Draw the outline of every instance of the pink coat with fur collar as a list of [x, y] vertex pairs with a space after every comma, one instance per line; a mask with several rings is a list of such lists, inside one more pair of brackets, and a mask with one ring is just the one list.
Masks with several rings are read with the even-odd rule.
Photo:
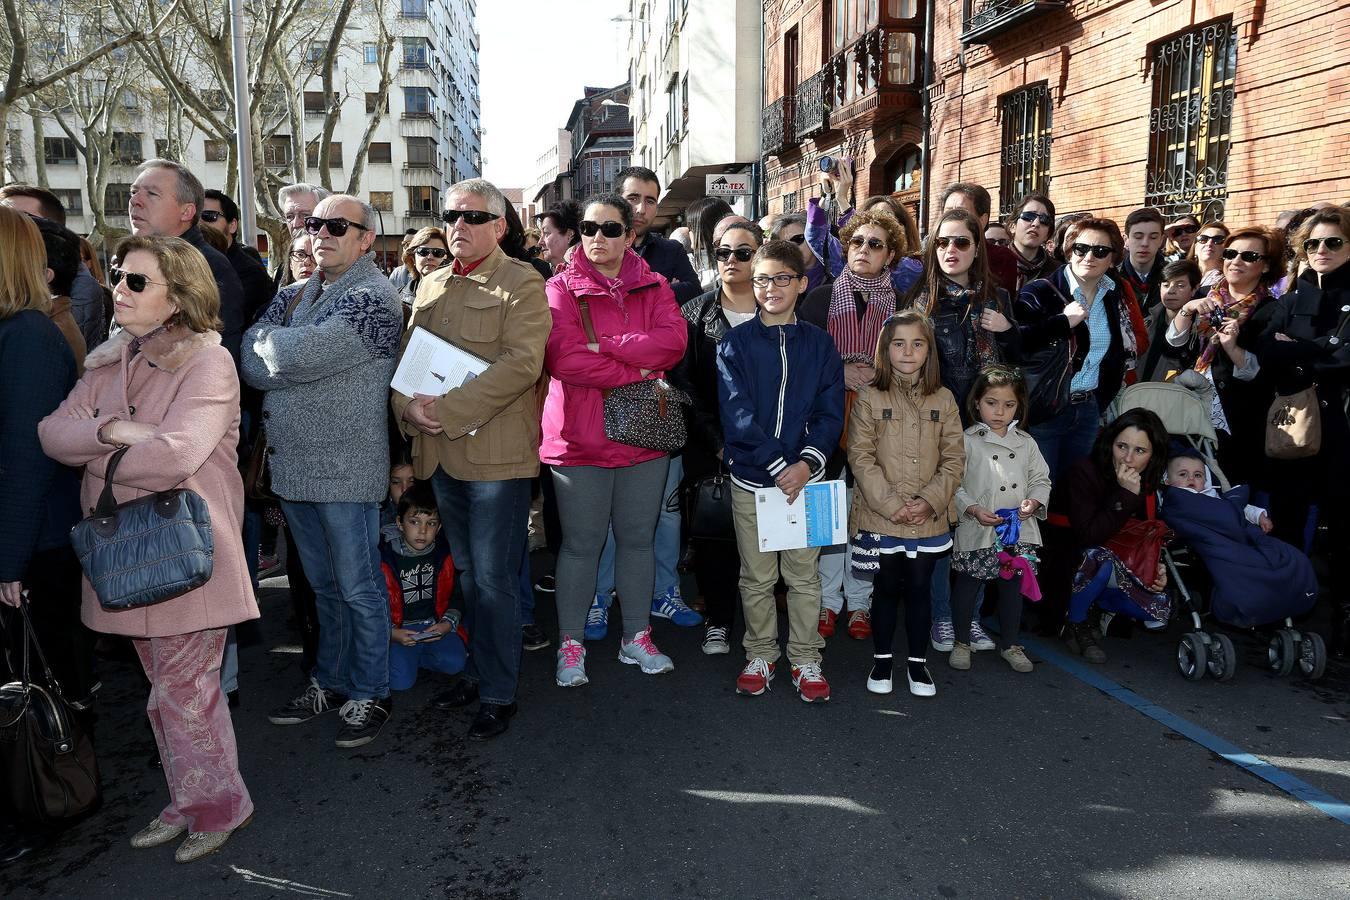
[[[241, 536], [243, 489], [235, 452], [239, 437], [239, 383], [234, 365], [217, 332], [195, 333], [179, 328], [152, 337], [137, 356], [128, 359], [130, 335], [120, 332], [85, 357], [86, 372], [60, 407], [38, 425], [44, 452], [64, 464], [85, 467], [80, 496], [84, 510], [91, 513], [104, 486], [105, 465], [115, 448], [100, 441], [96, 433], [104, 423], [120, 419], [155, 425], [156, 435], [131, 447], [117, 467], [114, 495], [119, 502], [179, 486], [196, 491], [206, 501], [211, 518], [214, 547], [213, 576], [203, 587], [157, 605], [114, 613], [103, 610], [86, 579], [83, 591], [82, 620], [95, 631], [139, 637], [163, 637], [222, 627], [259, 616], [246, 565]], [[77, 404], [95, 409], [93, 419], [75, 418], [69, 410]]]

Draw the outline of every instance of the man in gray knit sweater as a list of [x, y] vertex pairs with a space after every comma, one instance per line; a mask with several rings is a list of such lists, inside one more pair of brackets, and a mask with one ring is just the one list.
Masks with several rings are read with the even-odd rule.
[[387, 492], [389, 464], [386, 400], [398, 352], [402, 321], [398, 294], [377, 267], [369, 251], [374, 241], [375, 213], [366, 203], [345, 194], [325, 198], [306, 221], [318, 269], [307, 282], [282, 289], [243, 341], [242, 370], [246, 382], [265, 392], [263, 416], [272, 489], [278, 496], [318, 602], [319, 646], [314, 674], [306, 691], [268, 717], [275, 724], [294, 725], [340, 707], [339, 748], [357, 747], [373, 741], [390, 714], [388, 667], [390, 620], [378, 553], [379, 506]]

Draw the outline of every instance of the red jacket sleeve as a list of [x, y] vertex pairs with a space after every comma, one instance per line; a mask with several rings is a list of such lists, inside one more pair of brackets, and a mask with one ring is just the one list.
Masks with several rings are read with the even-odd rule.
[[393, 627], [402, 627], [403, 600], [400, 582], [396, 572], [385, 562], [381, 562], [381, 568], [385, 581], [389, 598], [391, 621]]
[[447, 555], [436, 577], [435, 615], [438, 619], [445, 615], [449, 608], [455, 585], [455, 570], [452, 557]]

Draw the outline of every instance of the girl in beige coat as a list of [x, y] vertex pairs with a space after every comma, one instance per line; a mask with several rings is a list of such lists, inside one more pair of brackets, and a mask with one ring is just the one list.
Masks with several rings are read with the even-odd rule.
[[[1006, 579], [1002, 574], [1002, 552], [1035, 575], [1035, 548], [1041, 544], [1037, 519], [1044, 519], [1051, 488], [1049, 469], [1033, 438], [1015, 425], [1026, 413], [1027, 387], [1020, 370], [991, 365], [978, 374], [967, 401], [973, 425], [964, 431], [966, 465], [962, 483], [955, 496], [958, 521], [952, 567], [956, 575], [952, 593], [953, 620], [956, 636], [948, 664], [957, 669], [970, 669], [971, 623], [987, 582], [997, 584], [1001, 655], [1016, 672], [1031, 672], [1033, 667], [1018, 642], [1022, 604], [1022, 572], [1013, 568]], [[1007, 548], [996, 529], [1006, 522], [995, 510], [1012, 510], [1007, 525], [1017, 524], [1018, 538]]]
[[853, 566], [859, 577], [874, 581], [872, 624], [874, 663], [867, 685], [872, 693], [892, 692], [892, 646], [902, 597], [904, 603], [910, 692], [917, 696], [933, 696], [937, 692], [925, 663], [931, 616], [931, 580], [937, 560], [952, 547], [949, 507], [962, 475], [965, 454], [959, 414], [954, 396], [941, 385], [931, 322], [920, 312], [911, 308], [889, 317], [882, 327], [875, 355], [876, 380], [859, 391], [849, 417], [848, 458], [856, 481], [850, 512]]

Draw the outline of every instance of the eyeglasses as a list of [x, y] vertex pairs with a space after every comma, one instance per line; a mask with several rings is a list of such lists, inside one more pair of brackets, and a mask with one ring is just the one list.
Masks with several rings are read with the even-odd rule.
[[478, 226], [500, 218], [497, 214], [489, 212], [476, 210], [445, 210], [441, 217], [444, 222], [452, 226], [458, 223], [461, 218], [469, 225]]
[[168, 287], [166, 283], [151, 280], [144, 274], [129, 272], [117, 267], [111, 267], [110, 276], [113, 286], [119, 285], [125, 278], [128, 288], [134, 293], [142, 293], [150, 283]]
[[598, 233], [608, 238], [614, 239], [621, 238], [628, 230], [622, 221], [607, 221], [603, 223], [599, 223], [589, 220], [582, 220], [579, 225], [579, 230], [584, 237], [593, 237]]
[[786, 239], [793, 243], [799, 245], [805, 243], [805, 237], [804, 233], [802, 234], [796, 234]]
[[439, 248], [419, 247], [414, 250], [415, 256], [423, 258], [430, 257], [437, 259], [443, 259], [447, 257], [449, 251]]
[[289, 252], [289, 257], [293, 260], [299, 261], [306, 260], [312, 260], [313, 256], [310, 252], [303, 250], [294, 250]]
[[794, 281], [798, 280], [800, 276], [788, 273], [781, 273], [773, 276], [762, 275], [758, 275], [751, 278], [751, 282], [755, 287], [763, 289], [768, 287], [770, 283], [780, 287], [786, 287]]
[[1006, 247], [1010, 245], [1011, 241], [1008, 239], [996, 239], [987, 239], [987, 243], [995, 246]]
[[1053, 220], [1050, 216], [1029, 211], [1025, 211], [1019, 214], [1018, 219], [1029, 224], [1033, 222], [1048, 227], [1053, 226]]
[[1201, 234], [1196, 237], [1195, 242], [1197, 244], [1220, 243], [1225, 239], [1225, 235], [1221, 234]]
[[363, 231], [370, 231], [366, 226], [352, 222], [340, 217], [334, 218], [322, 218], [314, 216], [310, 216], [305, 219], [305, 229], [309, 234], [317, 236], [326, 227], [330, 236], [340, 238], [346, 234], [349, 227], [357, 228]]
[[1239, 251], [1232, 248], [1224, 250], [1222, 255], [1225, 260], [1233, 260], [1240, 257], [1242, 261], [1249, 263], [1254, 263], [1267, 258], [1265, 254], [1260, 253], [1256, 251]]
[[889, 249], [888, 245], [884, 242], [876, 238], [865, 238], [861, 236], [854, 236], [849, 243], [852, 248], [857, 249], [861, 249], [865, 247], [871, 250], [885, 250]]
[[963, 236], [956, 236], [952, 237], [942, 236], [934, 239], [935, 246], [940, 250], [946, 250], [949, 246], [954, 244], [957, 249], [961, 251], [965, 251], [971, 248], [973, 242], [971, 238]]
[[1304, 241], [1303, 246], [1305, 253], [1310, 254], [1316, 253], [1323, 244], [1328, 252], [1339, 252], [1345, 245], [1345, 239], [1341, 237], [1330, 237], [1322, 239], [1309, 239]]
[[738, 262], [747, 262], [751, 260], [756, 250], [746, 247], [731, 248], [729, 247], [719, 247], [714, 252], [715, 258], [720, 262], [725, 263], [730, 261], [733, 255]]
[[1199, 230], [1197, 226], [1180, 226], [1171, 230], [1172, 237], [1183, 236], [1187, 236], [1195, 233]]
[[1074, 255], [1080, 257], [1086, 257], [1090, 252], [1096, 259], [1104, 259], [1113, 252], [1113, 248], [1107, 246], [1097, 245], [1089, 245], [1081, 243], [1076, 243], [1071, 246], [1071, 250]]
[[223, 212], [212, 210], [204, 210], [199, 213], [200, 220], [210, 223], [215, 223], [223, 217]]

